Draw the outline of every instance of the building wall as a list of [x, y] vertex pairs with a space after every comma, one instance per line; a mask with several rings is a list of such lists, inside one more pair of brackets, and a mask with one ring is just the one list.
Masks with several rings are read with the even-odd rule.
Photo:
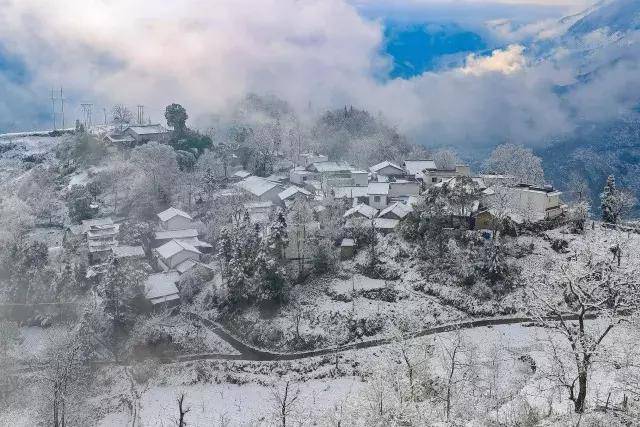
[[[388, 205], [388, 197], [385, 195], [369, 195], [369, 206], [373, 207], [380, 210], [386, 208]], [[376, 201], [376, 197], [380, 197], [378, 201]]]
[[418, 183], [414, 181], [403, 183], [394, 182], [390, 183], [390, 187], [389, 194], [390, 197], [398, 197], [415, 195], [419, 194], [420, 187]]
[[186, 260], [190, 259], [192, 260], [199, 261], [199, 254], [194, 253], [189, 251], [184, 250], [163, 261], [169, 268], [173, 269], [178, 265]]
[[378, 175], [387, 176], [402, 176], [406, 173], [391, 166], [387, 166], [383, 168], [376, 172]]
[[171, 218], [167, 221], [162, 222], [161, 227], [166, 230], [181, 230], [194, 228], [192, 224], [192, 221], [188, 219], [181, 216], [176, 216]]
[[303, 174], [298, 173], [295, 171], [291, 171], [290, 174], [290, 181], [295, 184], [302, 185], [308, 180], [310, 179], [311, 175], [307, 173]]
[[354, 186], [367, 186], [368, 184], [368, 173], [352, 173], [351, 175]]
[[259, 200], [264, 202], [269, 201], [270, 201], [279, 206], [282, 202], [278, 195], [278, 194], [284, 190], [281, 186], [277, 186], [258, 197]]

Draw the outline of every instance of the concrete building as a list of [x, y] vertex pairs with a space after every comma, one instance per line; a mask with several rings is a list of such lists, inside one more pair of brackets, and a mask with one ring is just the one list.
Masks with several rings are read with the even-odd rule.
[[405, 160], [402, 165], [408, 176], [412, 176], [417, 179], [422, 179], [423, 177], [422, 172], [426, 169], [436, 169], [436, 165], [434, 160], [420, 159], [412, 159], [408, 160]]
[[470, 170], [469, 166], [463, 165], [456, 165], [454, 169], [439, 169], [435, 168], [431, 169], [425, 169], [422, 173], [422, 178], [424, 185], [428, 188], [433, 186], [445, 180], [458, 176], [470, 176]]
[[384, 183], [372, 182], [368, 184], [368, 189], [367, 191], [369, 199], [369, 205], [374, 208], [379, 209], [383, 209], [387, 207], [389, 203], [389, 193], [390, 187], [389, 183]]
[[401, 167], [393, 163], [388, 161], [384, 161], [369, 168], [371, 172], [377, 175], [388, 176], [401, 177], [406, 175], [406, 171]]

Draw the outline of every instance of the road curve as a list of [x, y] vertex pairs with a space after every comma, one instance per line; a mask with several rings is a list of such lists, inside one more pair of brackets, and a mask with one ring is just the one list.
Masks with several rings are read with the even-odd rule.
[[[244, 343], [227, 331], [218, 323], [193, 313], [184, 313], [188, 318], [194, 321], [200, 321], [232, 346], [239, 354], [233, 354], [207, 353], [166, 357], [159, 359], [165, 363], [171, 363], [201, 360], [228, 360], [251, 361], [280, 361], [297, 360], [327, 355], [352, 350], [365, 349], [385, 345], [397, 340], [397, 338], [383, 338], [347, 344], [339, 346], [301, 352], [280, 353], [255, 348]], [[436, 326], [405, 335], [404, 339], [410, 339], [459, 330], [470, 329], [484, 327], [527, 323], [540, 321], [538, 318], [518, 316], [516, 317], [499, 317], [464, 321]], [[577, 315], [565, 315], [564, 320], [575, 320]], [[546, 317], [545, 320], [557, 320], [557, 317]], [[587, 315], [587, 318], [595, 318], [595, 315]]]

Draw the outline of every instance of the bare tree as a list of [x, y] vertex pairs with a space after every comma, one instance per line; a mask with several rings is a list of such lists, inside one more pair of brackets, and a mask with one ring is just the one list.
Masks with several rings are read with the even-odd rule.
[[439, 346], [441, 353], [440, 359], [443, 367], [446, 373], [444, 380], [444, 389], [439, 398], [444, 404], [444, 409], [446, 421], [450, 421], [453, 404], [454, 399], [461, 386], [469, 381], [474, 373], [473, 357], [468, 344], [464, 341], [460, 331], [456, 331], [450, 339], [440, 340]]
[[296, 404], [300, 396], [300, 389], [292, 384], [291, 381], [287, 380], [282, 388], [274, 386], [272, 390], [272, 399], [276, 407], [277, 417], [279, 418], [281, 427], [286, 427], [288, 418], [293, 412], [295, 410]]
[[[612, 330], [625, 321], [624, 313], [636, 309], [638, 305], [638, 284], [633, 271], [617, 269], [609, 263], [601, 261], [597, 263], [589, 252], [577, 255], [578, 261], [569, 262], [561, 267], [561, 276], [557, 284], [550, 281], [548, 276], [538, 290], [532, 292], [532, 313], [547, 329], [558, 333], [549, 337], [548, 341], [555, 369], [549, 374], [560, 386], [566, 389], [577, 413], [584, 413], [586, 406], [589, 374], [594, 364], [602, 354], [602, 343]], [[557, 337], [563, 337], [570, 349], [567, 356], [557, 342]], [[555, 295], [559, 293], [563, 296], [564, 304], [552, 300], [546, 295]]]
[[177, 399], [178, 408], [179, 414], [178, 423], [178, 427], [183, 427], [187, 426], [186, 420], [185, 419], [186, 415], [190, 412], [190, 408], [185, 406], [184, 402], [185, 396], [183, 392]]
[[497, 146], [487, 161], [485, 167], [485, 172], [511, 176], [515, 182], [536, 185], [544, 185], [544, 172], [542, 166], [542, 161], [539, 157], [535, 156], [532, 150], [521, 145], [507, 144]]
[[447, 149], [443, 149], [436, 152], [433, 157], [435, 164], [438, 169], [447, 170], [451, 170], [455, 169], [456, 164], [459, 163], [459, 159], [457, 155], [453, 150]]

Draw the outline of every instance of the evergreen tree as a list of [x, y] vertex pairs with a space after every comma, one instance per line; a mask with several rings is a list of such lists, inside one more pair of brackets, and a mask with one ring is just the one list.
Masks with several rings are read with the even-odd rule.
[[602, 212], [602, 218], [604, 222], [615, 224], [619, 218], [619, 209], [620, 201], [619, 192], [616, 186], [614, 175], [610, 175], [607, 179], [604, 189], [600, 196]]

